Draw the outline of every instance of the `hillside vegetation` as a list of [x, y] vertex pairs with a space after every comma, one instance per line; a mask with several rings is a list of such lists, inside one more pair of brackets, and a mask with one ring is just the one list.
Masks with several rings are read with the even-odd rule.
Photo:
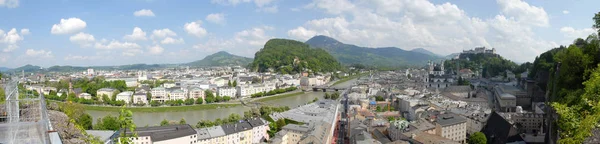
[[[547, 88], [550, 96], [551, 105], [559, 116], [556, 124], [558, 125], [560, 137], [559, 143], [585, 143], [584, 140], [591, 135], [591, 130], [597, 127], [600, 117], [600, 68], [598, 67], [600, 62], [600, 41], [597, 34], [593, 34], [584, 39], [580, 38], [575, 40], [572, 44], [567, 47], [562, 46], [545, 52], [535, 59], [531, 73], [529, 78], [542, 79], [547, 77]], [[596, 29], [600, 29], [600, 12], [594, 15], [595, 24], [593, 25]], [[558, 77], [555, 77], [556, 67], [555, 62], [560, 62], [561, 64]], [[556, 82], [556, 86], [552, 85]]]
[[265, 43], [265, 47], [255, 54], [255, 58], [251, 65], [252, 69], [261, 72], [270, 71], [270, 70], [283, 73], [298, 73], [303, 71], [324, 72], [328, 72], [340, 70], [341, 66], [339, 62], [325, 50], [317, 48], [312, 50], [308, 45], [298, 41], [283, 39], [272, 39]]
[[502, 75], [504, 75], [506, 70], [513, 71], [515, 74], [524, 72], [522, 71], [514, 71], [518, 66], [517, 64], [498, 55], [480, 54], [461, 54], [460, 59], [456, 59], [446, 60], [444, 64], [445, 68], [449, 70], [456, 70], [456, 65], [458, 61], [461, 70], [465, 68], [470, 69], [474, 71], [482, 68], [483, 76], [486, 77], [492, 77]]
[[187, 65], [197, 67], [218, 66], [246, 66], [252, 62], [252, 60], [253, 59], [240, 56], [234, 55], [224, 51], [220, 51], [218, 52], [213, 54], [205, 57], [204, 59], [192, 62], [187, 64]]

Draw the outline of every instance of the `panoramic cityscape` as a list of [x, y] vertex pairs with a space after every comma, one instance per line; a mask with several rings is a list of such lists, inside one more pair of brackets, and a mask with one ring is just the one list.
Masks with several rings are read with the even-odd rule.
[[443, 144], [600, 144], [600, 1], [586, 0], [572, 2], [560, 1], [512, 0], [478, 1], [403, 0], [309, 0], [305, 1], [253, 0], [170, 1], [162, 0], [47, 1], [0, 0], [0, 95], [0, 144], [153, 144]]

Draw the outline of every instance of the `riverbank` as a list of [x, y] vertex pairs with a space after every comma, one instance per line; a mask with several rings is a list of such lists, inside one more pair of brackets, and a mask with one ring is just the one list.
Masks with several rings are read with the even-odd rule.
[[291, 93], [287, 94], [283, 94], [271, 96], [261, 98], [252, 100], [250, 101], [263, 102], [279, 99], [293, 96], [301, 95], [305, 93], [303, 92], [300, 91], [300, 92]]
[[337, 81], [330, 86], [333, 86], [349, 81], [353, 79], [355, 79], [368, 74], [369, 73], [362, 73], [358, 74], [346, 77]]
[[[154, 112], [180, 112], [196, 110], [205, 110], [214, 109], [227, 108], [239, 106], [242, 104], [198, 104], [196, 105], [174, 106], [149, 107], [125, 107], [128, 109], [132, 111], [133, 112], [147, 112], [151, 113]], [[83, 105], [85, 110], [101, 111], [112, 112], [119, 112], [121, 108], [120, 106], [98, 106], [81, 104]], [[64, 102], [53, 101], [51, 102], [58, 103], [62, 103]]]

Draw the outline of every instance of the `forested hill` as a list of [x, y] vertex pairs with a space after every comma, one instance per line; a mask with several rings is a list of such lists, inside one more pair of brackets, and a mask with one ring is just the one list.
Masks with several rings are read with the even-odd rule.
[[445, 68], [454, 72], [456, 71], [456, 65], [458, 60], [460, 65], [459, 69], [466, 69], [464, 68], [470, 69], [473, 71], [477, 71], [481, 70], [484, 77], [493, 77], [506, 74], [505, 71], [507, 70], [511, 71], [516, 74], [524, 72], [525, 70], [516, 69], [520, 66], [515, 63], [509, 60], [503, 58], [502, 56], [494, 54], [461, 54], [459, 59], [454, 59], [446, 60], [444, 64]]
[[224, 51], [220, 51], [218, 52], [213, 54], [205, 57], [204, 59], [192, 62], [186, 65], [198, 67], [209, 66], [246, 66], [252, 62], [252, 60], [253, 59], [240, 56], [234, 55]]
[[255, 58], [251, 65], [254, 70], [263, 72], [271, 70], [283, 73], [296, 73], [308, 70], [315, 72], [328, 72], [340, 70], [341, 66], [339, 62], [325, 50], [318, 48], [313, 49], [306, 44], [295, 40], [279, 39], [272, 39], [267, 41], [263, 48], [255, 54]]
[[441, 59], [440, 57], [424, 54], [420, 52], [408, 51], [398, 48], [394, 47], [372, 48], [364, 47], [360, 47], [355, 45], [345, 44], [334, 39], [330, 37], [324, 36], [316, 36], [312, 38], [305, 42], [307, 44], [315, 48], [322, 48], [330, 53], [334, 57], [344, 65], [359, 64], [369, 66], [386, 67], [390, 67], [421, 66], [427, 63], [428, 60], [436, 60]]

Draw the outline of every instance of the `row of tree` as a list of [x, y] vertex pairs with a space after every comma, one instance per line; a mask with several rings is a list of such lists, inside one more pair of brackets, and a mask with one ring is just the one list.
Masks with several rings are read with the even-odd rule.
[[337, 100], [340, 96], [341, 95], [337, 92], [330, 94], [329, 93], [325, 93], [325, 94], [324, 98], [327, 99]]
[[255, 94], [251, 94], [251, 98], [255, 98], [259, 97], [268, 96], [279, 94], [292, 91], [297, 90], [297, 87], [289, 87], [287, 88], [281, 89], [277, 89], [266, 92], [260, 92]]

